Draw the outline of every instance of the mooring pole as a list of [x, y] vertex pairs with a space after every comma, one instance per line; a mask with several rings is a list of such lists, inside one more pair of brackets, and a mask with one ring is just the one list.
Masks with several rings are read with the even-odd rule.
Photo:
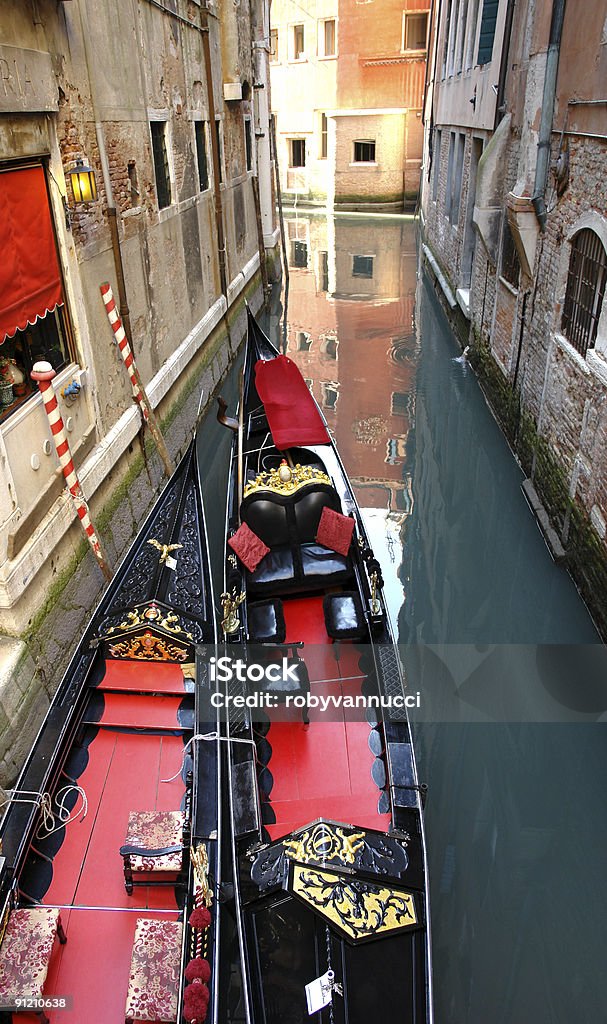
[[171, 476], [174, 471], [174, 466], [171, 459], [154, 412], [152, 408], [139, 374], [134, 357], [118, 312], [110, 284], [106, 281], [100, 287], [108, 318], [114, 333], [117, 344], [128, 373], [135, 401], [139, 404], [144, 421], [149, 428], [164, 466], [167, 477]]
[[84, 495], [76, 472], [63, 421], [52, 381], [57, 374], [49, 362], [41, 361], [35, 364], [31, 373], [32, 379], [38, 383], [66, 485], [74, 503], [79, 520], [103, 574], [108, 581], [112, 578], [112, 573], [91, 520], [89, 507]]

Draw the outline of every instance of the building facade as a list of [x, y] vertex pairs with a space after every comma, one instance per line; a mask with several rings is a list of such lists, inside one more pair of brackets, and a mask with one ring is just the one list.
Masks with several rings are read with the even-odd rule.
[[[236, 319], [244, 323], [243, 294], [259, 292], [260, 266], [276, 244], [269, 145], [269, 5], [263, 0], [240, 5], [183, 0], [164, 5], [143, 0], [89, 4], [82, 1], [28, 0], [2, 5], [0, 60], [0, 228], [3, 255], [0, 281], [0, 783], [16, 765], [1, 760], [20, 721], [36, 721], [103, 582], [88, 551], [60, 471], [41, 396], [30, 375], [34, 362], [46, 359], [57, 372], [54, 384], [82, 487], [111, 563], [115, 564], [136, 531], [161, 479], [158, 464], [145, 450], [140, 415], [104, 309], [99, 286], [109, 280], [122, 310], [142, 380], [176, 459], [192, 434], [201, 388], [207, 401], [224, 373], [238, 341]], [[68, 174], [80, 160], [95, 173], [97, 200], [79, 204]]]
[[432, 62], [425, 108], [425, 145], [422, 204], [425, 257], [463, 341], [471, 345], [471, 357], [527, 476], [524, 489], [555, 557], [566, 561], [604, 633], [607, 629], [607, 460], [604, 441], [607, 429], [607, 306], [603, 301], [607, 276], [607, 193], [604, 174], [607, 146], [605, 81], [607, 69], [607, 3], [584, 5], [578, 0], [555, 0], [546, 6], [531, 0], [516, 5], [510, 0], [451, 0], [440, 8], [440, 19], [433, 25]]
[[355, 0], [317, 0], [300, 5], [292, 0], [274, 0], [271, 11], [272, 25], [271, 79], [281, 191], [286, 200], [347, 208], [402, 209], [403, 202], [416, 200], [422, 151], [421, 113], [430, 4], [416, 0], [359, 3]]

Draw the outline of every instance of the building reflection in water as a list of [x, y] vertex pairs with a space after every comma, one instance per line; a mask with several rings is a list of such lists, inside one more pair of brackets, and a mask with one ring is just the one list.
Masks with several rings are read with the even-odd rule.
[[[348, 471], [358, 501], [369, 523], [377, 556], [398, 566], [401, 560], [403, 524], [412, 511], [411, 479], [404, 471], [407, 441], [414, 417], [414, 388], [418, 349], [415, 327], [415, 297], [416, 275], [415, 229], [411, 217], [371, 219], [345, 215], [315, 215], [309, 212], [286, 215], [285, 226], [291, 285], [287, 313], [287, 353], [297, 364], [322, 409]], [[404, 597], [395, 572], [386, 583], [396, 591], [388, 596], [391, 607], [397, 612]]]

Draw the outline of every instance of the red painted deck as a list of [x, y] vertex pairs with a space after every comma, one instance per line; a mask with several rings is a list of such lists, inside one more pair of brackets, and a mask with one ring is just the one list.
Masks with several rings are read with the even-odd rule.
[[[268, 766], [274, 780], [270, 798], [277, 824], [265, 826], [273, 840], [319, 817], [384, 830], [390, 826], [390, 815], [376, 812], [380, 793], [370, 777], [374, 757], [368, 746], [369, 726], [366, 721], [351, 721], [347, 710], [310, 710], [310, 725], [306, 727], [298, 710], [287, 711], [283, 708], [269, 711], [271, 723], [267, 736], [273, 752]], [[303, 640], [305, 645], [301, 653], [309, 670], [312, 694], [342, 696], [359, 694], [363, 677], [359, 665], [360, 653], [350, 640], [339, 643], [339, 661], [335, 656], [335, 648], [326, 634], [321, 597], [285, 599], [284, 609], [288, 641]]]
[[[160, 781], [175, 774], [181, 766], [184, 745], [182, 737], [169, 732], [180, 729], [176, 713], [184, 693], [183, 674], [178, 666], [137, 665], [110, 661], [101, 688], [104, 692], [105, 706], [96, 735], [88, 748], [89, 762], [77, 782], [87, 792], [88, 813], [83, 822], [77, 820], [68, 826], [64, 842], [53, 860], [53, 879], [42, 903], [62, 907], [62, 920], [68, 940], [64, 947], [56, 941], [44, 995], [72, 996], [73, 1009], [47, 1012], [52, 1024], [123, 1024], [134, 930], [138, 917], [177, 917], [177, 909], [173, 887], [136, 886], [132, 896], [126, 895], [119, 849], [124, 840], [130, 810], [178, 810], [185, 788], [180, 776], [170, 784]], [[34, 1024], [38, 1017], [19, 1014], [14, 1024]], [[166, 735], [129, 731], [145, 727], [166, 731]]]

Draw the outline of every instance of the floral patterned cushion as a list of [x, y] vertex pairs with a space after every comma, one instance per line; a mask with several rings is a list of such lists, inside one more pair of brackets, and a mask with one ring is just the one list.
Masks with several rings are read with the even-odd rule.
[[134, 939], [128, 992], [124, 1019], [160, 1022], [175, 1022], [177, 1017], [177, 1001], [182, 932], [182, 922], [150, 919], [138, 919]]
[[[185, 815], [180, 811], [157, 811], [147, 812], [130, 812], [125, 844], [152, 849], [181, 845]], [[163, 856], [147, 857], [140, 855], [130, 855], [132, 871], [160, 872], [180, 872], [182, 864], [182, 853], [180, 850]]]
[[10, 915], [0, 950], [0, 1003], [9, 1003], [16, 998], [27, 996], [41, 997], [46, 979], [54, 942], [60, 918], [59, 910], [45, 907], [36, 907], [13, 910]]

